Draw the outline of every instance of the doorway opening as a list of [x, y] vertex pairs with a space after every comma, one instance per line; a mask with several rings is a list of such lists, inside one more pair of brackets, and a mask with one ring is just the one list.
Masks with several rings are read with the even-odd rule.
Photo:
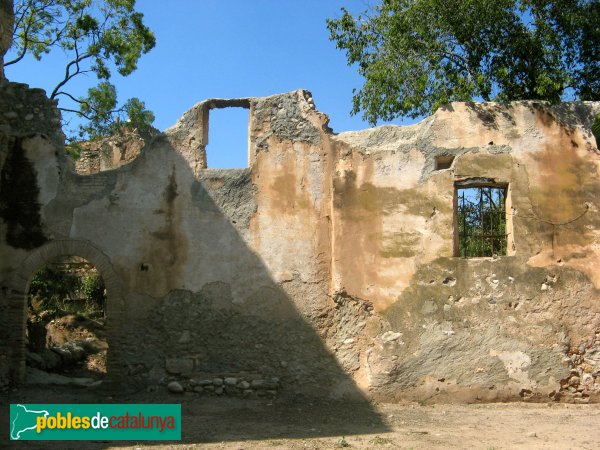
[[95, 267], [84, 258], [73, 256], [61, 256], [52, 260], [32, 275], [27, 294], [26, 353], [27, 377], [35, 379], [41, 383], [48, 379], [50, 384], [63, 384], [60, 377], [68, 377], [79, 382], [70, 383], [68, 379], [64, 379], [64, 384], [79, 384], [86, 385], [104, 379], [107, 373], [107, 359], [108, 345], [105, 327], [106, 317], [106, 291], [103, 278]]

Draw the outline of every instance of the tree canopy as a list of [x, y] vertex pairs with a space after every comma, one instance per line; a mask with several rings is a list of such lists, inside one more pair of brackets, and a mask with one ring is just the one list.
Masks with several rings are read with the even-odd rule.
[[374, 125], [379, 119], [388, 120], [403, 116], [414, 117], [433, 113], [439, 106], [454, 101], [468, 101], [476, 99], [504, 101], [538, 99], [556, 102], [568, 98], [586, 100], [600, 100], [600, 3], [596, 0], [465, 0], [457, 2], [442, 0], [382, 0], [379, 4], [355, 17], [343, 8], [341, 17], [327, 20], [330, 38], [340, 50], [345, 50], [349, 66], [355, 64], [365, 80], [361, 89], [354, 90], [352, 114], [363, 111], [363, 117]]
[[[155, 46], [155, 36], [143, 22], [143, 15], [135, 10], [135, 0], [16, 0], [14, 4], [14, 26], [12, 46], [4, 67], [20, 62], [27, 54], [39, 60], [54, 49], [60, 49], [70, 58], [66, 64], [63, 78], [59, 80], [49, 96], [53, 99], [59, 99], [59, 109], [68, 113], [73, 113], [88, 119], [88, 123], [79, 126], [80, 137], [95, 137], [107, 131], [107, 125], [134, 110], [138, 120], [143, 119], [152, 121], [154, 117], [139, 99], [129, 99], [122, 108], [117, 108], [116, 87], [109, 82], [113, 69], [124, 77], [136, 70], [139, 58]], [[90, 73], [95, 74], [99, 82], [88, 90], [87, 95], [79, 96], [69, 91], [66, 86], [73, 78]]]

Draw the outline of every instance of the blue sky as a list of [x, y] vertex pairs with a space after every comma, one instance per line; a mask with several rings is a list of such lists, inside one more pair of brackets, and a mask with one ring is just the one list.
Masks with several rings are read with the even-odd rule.
[[[226, 98], [264, 96], [303, 88], [313, 92], [316, 107], [331, 118], [330, 126], [337, 132], [370, 127], [357, 116], [350, 116], [352, 89], [361, 87], [362, 80], [354, 68], [347, 66], [345, 56], [329, 39], [325, 19], [340, 16], [340, 8], [344, 6], [352, 12], [360, 12], [368, 7], [368, 0], [171, 0], [137, 0], [137, 9], [144, 14], [145, 22], [156, 34], [157, 46], [140, 60], [137, 71], [125, 78], [114, 75], [112, 82], [117, 86], [120, 102], [134, 96], [141, 98], [156, 115], [155, 127], [163, 130], [174, 124], [181, 115], [197, 102], [207, 98]], [[247, 111], [233, 109], [212, 112], [208, 152], [209, 167], [245, 167], [247, 157]], [[5, 68], [9, 80], [22, 82], [51, 91], [64, 72], [65, 55], [54, 53], [39, 62], [28, 60]], [[71, 92], [81, 95], [96, 82], [94, 76], [87, 79], [83, 77], [71, 86]]]

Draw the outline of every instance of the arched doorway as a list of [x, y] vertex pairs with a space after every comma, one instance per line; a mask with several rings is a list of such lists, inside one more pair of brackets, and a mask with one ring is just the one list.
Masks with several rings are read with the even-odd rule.
[[28, 300], [27, 296], [34, 274], [51, 262], [66, 257], [77, 257], [89, 261], [97, 270], [103, 279], [106, 292], [105, 317], [105, 333], [110, 349], [107, 356], [107, 366], [110, 377], [117, 375], [118, 367], [114, 360], [114, 356], [118, 351], [118, 344], [117, 332], [123, 319], [124, 302], [122, 296], [120, 279], [114, 271], [108, 257], [92, 244], [86, 241], [74, 240], [57, 240], [48, 243], [31, 252], [14, 272], [8, 277], [2, 290], [7, 302], [8, 310], [5, 320], [7, 325], [7, 348], [10, 367], [10, 378], [13, 383], [20, 383], [25, 380], [26, 372], [26, 328], [28, 312]]
[[51, 261], [35, 273], [29, 285], [26, 334], [27, 344], [26, 362], [28, 374], [27, 380], [50, 381], [59, 379], [67, 383], [87, 385], [106, 379], [106, 359], [108, 348], [105, 330], [106, 312], [106, 291], [102, 277], [96, 268], [89, 261], [77, 256], [61, 256]]

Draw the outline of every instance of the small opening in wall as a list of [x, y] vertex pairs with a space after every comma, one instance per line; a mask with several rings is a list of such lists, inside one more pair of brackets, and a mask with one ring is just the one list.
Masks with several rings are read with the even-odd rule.
[[449, 169], [451, 166], [454, 160], [454, 156], [448, 155], [440, 155], [435, 157], [435, 170], [440, 170]]
[[207, 167], [212, 168], [248, 168], [248, 151], [249, 145], [248, 141], [249, 113], [248, 108], [242, 107], [227, 107], [225, 108], [212, 108], [209, 112], [209, 129], [208, 144], [206, 149], [207, 155]]
[[487, 257], [507, 255], [508, 249], [508, 233], [506, 209], [507, 199], [507, 187], [503, 186], [486, 185], [482, 186], [456, 187], [456, 216], [455, 237], [457, 241], [455, 248], [456, 256], [467, 257]]

